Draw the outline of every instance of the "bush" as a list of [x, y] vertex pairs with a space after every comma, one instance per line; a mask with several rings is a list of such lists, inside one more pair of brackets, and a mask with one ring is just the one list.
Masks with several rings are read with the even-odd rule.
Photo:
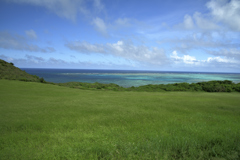
[[236, 84], [233, 88], [234, 90], [240, 92], [240, 83]]
[[223, 84], [228, 84], [232, 85], [233, 83], [233, 82], [228, 80], [224, 80], [223, 82], [222, 80]]
[[203, 88], [204, 91], [209, 92], [214, 92], [215, 90], [213, 85], [209, 84], [204, 84], [202, 88]]
[[40, 78], [40, 82], [42, 83], [46, 83], [47, 82], [43, 79], [45, 78]]
[[20, 81], [29, 81], [25, 78], [20, 78]]

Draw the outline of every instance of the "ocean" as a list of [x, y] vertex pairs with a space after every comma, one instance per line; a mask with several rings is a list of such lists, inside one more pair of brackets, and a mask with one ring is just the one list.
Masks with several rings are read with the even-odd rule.
[[43, 77], [46, 81], [51, 82], [57, 83], [72, 82], [85, 82], [92, 83], [96, 82], [103, 83], [114, 83], [124, 87], [138, 86], [150, 84], [161, 84], [180, 83], [185, 82], [190, 83], [194, 83], [215, 80], [229, 80], [235, 83], [240, 83], [240, 73], [232, 73], [196, 72], [177, 72], [169, 71], [151, 71], [129, 70], [109, 70], [75, 69], [44, 69], [24, 68], [20, 68], [30, 74], [40, 76], [38, 77]]

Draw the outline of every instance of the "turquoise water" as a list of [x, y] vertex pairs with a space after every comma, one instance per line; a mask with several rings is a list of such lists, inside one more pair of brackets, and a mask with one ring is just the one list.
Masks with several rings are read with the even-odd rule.
[[138, 86], [150, 84], [159, 84], [180, 83], [185, 82], [190, 83], [194, 83], [215, 80], [230, 80], [236, 83], [240, 83], [240, 73], [214, 73], [192, 72], [172, 72], [142, 71], [138, 71], [116, 70], [96, 70], [62, 69], [23, 69], [28, 73], [42, 77], [47, 81], [52, 82], [59, 83], [76, 81], [74, 82], [87, 82], [92, 83], [96, 82], [103, 83], [114, 83], [124, 87]]

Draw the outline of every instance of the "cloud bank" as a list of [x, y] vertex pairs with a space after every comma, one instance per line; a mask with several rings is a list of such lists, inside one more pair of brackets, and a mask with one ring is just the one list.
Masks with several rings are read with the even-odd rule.
[[166, 65], [168, 61], [168, 58], [167, 58], [164, 50], [156, 47], [152, 47], [152, 48], [142, 45], [139, 46], [135, 45], [131, 42], [117, 41], [116, 43], [96, 44], [91, 44], [86, 42], [82, 42], [76, 41], [74, 42], [69, 42], [65, 44], [65, 46], [72, 50], [76, 51], [80, 53], [91, 54], [106, 54], [124, 58], [139, 62], [142, 62], [155, 65]]
[[238, 31], [240, 31], [240, 1], [238, 0], [230, 0], [232, 1], [224, 0], [211, 0], [205, 5], [209, 8], [211, 12], [211, 14], [215, 20], [222, 23], [227, 26], [233, 30]]
[[[21, 35], [17, 34], [12, 34], [6, 31], [2, 32], [0, 32], [0, 48], [9, 49], [25, 51], [36, 52], [41, 52], [46, 53], [51, 52], [55, 52], [55, 49], [51, 47], [40, 47], [37, 45], [32, 44], [32, 42], [30, 41], [25, 37]], [[32, 30], [26, 32], [27, 37], [33, 38], [37, 38], [37, 37], [36, 33]]]

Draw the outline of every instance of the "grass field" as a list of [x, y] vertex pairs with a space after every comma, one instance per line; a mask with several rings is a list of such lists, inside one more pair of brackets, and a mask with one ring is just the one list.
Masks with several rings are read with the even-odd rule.
[[217, 93], [195, 92], [130, 92], [97, 91], [73, 89], [54, 85], [30, 82], [25, 82], [4, 80], [0, 80], [0, 159], [110, 159], [224, 159], [240, 159], [240, 93]]

